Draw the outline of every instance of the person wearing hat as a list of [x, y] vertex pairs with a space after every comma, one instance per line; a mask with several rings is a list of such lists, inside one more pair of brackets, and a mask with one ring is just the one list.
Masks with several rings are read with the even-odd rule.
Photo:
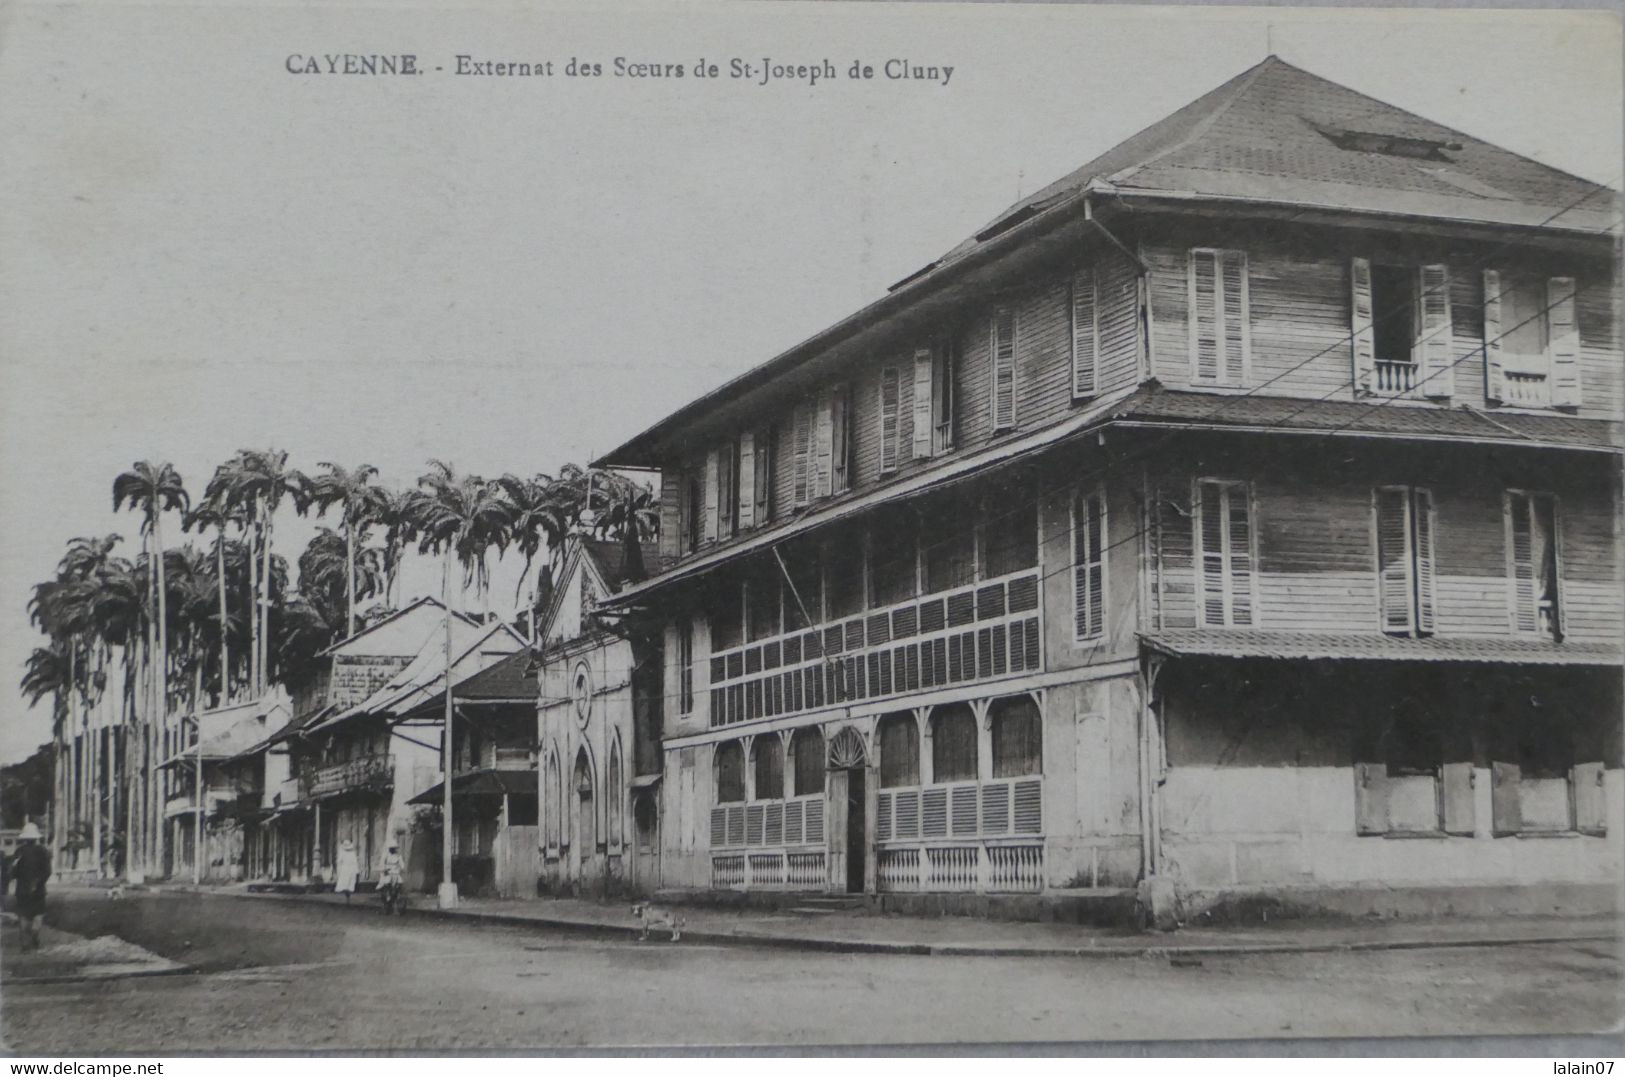
[[395, 912], [399, 910], [404, 873], [404, 861], [400, 854], [398, 841], [392, 838], [388, 843], [387, 852], [381, 864], [379, 889], [385, 904], [386, 911]]
[[13, 860], [10, 875], [15, 881], [16, 892], [15, 909], [21, 923], [25, 948], [38, 949], [40, 921], [44, 913], [47, 882], [51, 873], [51, 856], [40, 843], [41, 833], [35, 822], [27, 821], [18, 836], [19, 847]]

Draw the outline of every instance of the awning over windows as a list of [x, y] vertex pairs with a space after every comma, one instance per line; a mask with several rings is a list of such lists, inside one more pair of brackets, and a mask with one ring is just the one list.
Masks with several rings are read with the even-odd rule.
[[1449, 661], [1456, 663], [1499, 663], [1526, 666], [1617, 666], [1625, 663], [1625, 656], [1611, 643], [1566, 643], [1518, 638], [1410, 638], [1374, 634], [1314, 634], [1243, 629], [1188, 629], [1140, 636], [1147, 650], [1180, 658], [1272, 658], [1302, 661]]
[[[453, 781], [453, 797], [473, 796], [534, 795], [538, 792], [538, 771], [531, 769], [484, 769], [457, 775]], [[408, 800], [414, 804], [439, 804], [443, 797], [443, 782]]]
[[1375, 634], [1316, 634], [1227, 629], [1192, 629], [1141, 635], [1143, 645], [1151, 651], [1175, 657], [1208, 657], [1295, 660], [1408, 661], [1611, 667], [1625, 665], [1625, 657], [1616, 645], [1513, 638], [1408, 638]]

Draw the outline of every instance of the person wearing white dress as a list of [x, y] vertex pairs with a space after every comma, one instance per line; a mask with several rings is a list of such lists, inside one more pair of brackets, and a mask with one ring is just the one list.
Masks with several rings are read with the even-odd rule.
[[336, 865], [335, 892], [344, 893], [347, 905], [351, 896], [355, 890], [359, 874], [359, 864], [355, 845], [352, 839], [344, 838], [337, 853]]

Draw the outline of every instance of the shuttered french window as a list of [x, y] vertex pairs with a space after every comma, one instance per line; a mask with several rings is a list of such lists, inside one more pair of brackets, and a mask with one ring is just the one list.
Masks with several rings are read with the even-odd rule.
[[1560, 594], [1559, 520], [1556, 499], [1549, 495], [1510, 490], [1503, 499], [1507, 538], [1507, 574], [1510, 586], [1511, 626], [1514, 632], [1562, 639], [1562, 609]]
[[1547, 288], [1547, 317], [1551, 380], [1550, 397], [1553, 407], [1577, 408], [1581, 402], [1581, 388], [1579, 354], [1579, 336], [1576, 317], [1576, 283], [1573, 277], [1550, 278]]
[[1227, 627], [1252, 626], [1254, 599], [1251, 506], [1249, 486], [1245, 481], [1199, 479], [1196, 486], [1196, 519], [1194, 529], [1200, 575], [1199, 611], [1201, 623], [1206, 626]]
[[931, 348], [920, 348], [915, 351], [912, 366], [911, 439], [911, 455], [917, 459], [929, 458], [934, 452], [934, 426], [933, 413], [936, 358]]
[[792, 419], [792, 463], [793, 500], [796, 506], [806, 505], [811, 501], [813, 490], [813, 414], [811, 401], [801, 401], [794, 409]]
[[1074, 641], [1081, 642], [1101, 639], [1104, 633], [1105, 589], [1105, 508], [1103, 492], [1096, 491], [1074, 498], [1072, 524], [1072, 562], [1074, 601]]
[[1433, 499], [1427, 488], [1401, 487], [1379, 487], [1374, 493], [1376, 542], [1381, 625], [1384, 632], [1402, 635], [1431, 635], [1435, 628], [1435, 568]]
[[1188, 267], [1189, 338], [1192, 381], [1199, 384], [1238, 385], [1246, 382], [1250, 353], [1250, 326], [1247, 255], [1242, 251], [1198, 248], [1191, 250]]
[[1446, 265], [1434, 264], [1420, 266], [1419, 276], [1421, 321], [1418, 348], [1420, 363], [1420, 390], [1425, 397], [1437, 398], [1453, 396], [1455, 360], [1449, 274]]

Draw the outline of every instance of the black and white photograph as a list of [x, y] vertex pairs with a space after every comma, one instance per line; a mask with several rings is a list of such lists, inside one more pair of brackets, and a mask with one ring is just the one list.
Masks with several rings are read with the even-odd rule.
[[383, 1055], [1040, 1053], [1532, 1056], [1530, 1072], [1621, 1055], [1625, 784], [1625, 557], [1622, 553], [1622, 31], [1619, 11], [972, 3], [155, 4], [21, 0], [0, 7], [0, 1051], [18, 1059], [146, 1062], [281, 1057], [380, 1073]]

